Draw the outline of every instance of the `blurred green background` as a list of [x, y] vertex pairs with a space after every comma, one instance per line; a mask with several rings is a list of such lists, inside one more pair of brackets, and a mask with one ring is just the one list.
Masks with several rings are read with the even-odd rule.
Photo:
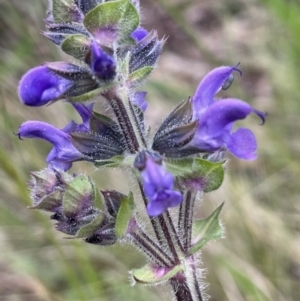
[[[225, 201], [222, 218], [226, 231], [226, 239], [210, 243], [203, 251], [204, 282], [209, 284], [207, 291], [213, 301], [300, 301], [300, 204], [298, 195], [300, 186], [300, 120], [300, 5], [297, 1], [275, 0], [142, 0], [143, 23], [147, 29], [156, 28], [161, 36], [169, 36], [159, 65], [147, 85], [149, 108], [146, 115], [150, 124], [157, 124], [175, 104], [193, 94], [201, 78], [211, 69], [220, 65], [233, 65], [241, 61], [242, 77], [237, 76], [231, 88], [223, 93], [222, 97], [231, 96], [245, 100], [258, 109], [269, 112], [265, 126], [258, 126], [259, 120], [252, 115], [242, 124], [250, 127], [256, 134], [258, 142], [258, 159], [252, 163], [230, 158], [227, 168], [227, 177], [221, 189], [206, 196], [204, 201], [197, 206], [197, 215], [206, 216], [221, 203]], [[31, 170], [39, 170], [45, 166], [45, 157], [51, 146], [45, 142], [33, 140], [19, 141], [13, 132], [17, 132], [19, 124], [28, 119], [44, 120], [62, 128], [70, 119], [78, 119], [71, 107], [63, 103], [41, 108], [24, 107], [19, 102], [16, 91], [19, 79], [27, 70], [46, 61], [61, 60], [62, 55], [55, 46], [40, 34], [45, 16], [45, 0], [0, 0], [0, 214], [0, 301], [7, 301], [69, 301], [85, 301], [132, 300], [136, 301], [171, 300], [166, 287], [131, 287], [129, 283], [128, 270], [144, 265], [144, 258], [129, 246], [99, 247], [76, 241], [64, 239], [65, 235], [56, 232], [48, 216], [26, 209], [30, 202], [26, 184]], [[83, 170], [98, 183], [100, 189], [117, 187], [128, 193], [128, 184], [120, 172], [98, 171], [88, 164], [79, 163], [72, 170]]]

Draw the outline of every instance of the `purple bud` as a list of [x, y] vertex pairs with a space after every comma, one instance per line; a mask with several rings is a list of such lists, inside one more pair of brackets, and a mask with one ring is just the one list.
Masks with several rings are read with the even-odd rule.
[[40, 66], [32, 69], [27, 72], [22, 78], [19, 84], [18, 92], [21, 102], [26, 105], [31, 106], [41, 106], [58, 99], [72, 86], [73, 82], [58, 76], [53, 73], [45, 66]]
[[147, 108], [148, 104], [145, 99], [147, 92], [143, 91], [139, 91], [141, 92], [135, 92], [131, 100], [133, 104], [138, 106], [144, 113]]
[[116, 66], [114, 58], [106, 54], [98, 44], [94, 41], [92, 41], [91, 48], [91, 61], [90, 66], [95, 76], [99, 78], [100, 79], [107, 80], [111, 80], [115, 77], [116, 73]]
[[176, 206], [180, 204], [182, 200], [182, 196], [180, 192], [173, 190], [174, 182], [173, 176], [164, 169], [161, 165], [157, 164], [149, 157], [146, 162], [146, 166], [141, 174], [143, 182], [144, 187], [144, 191], [149, 201], [147, 208], [148, 214], [151, 216], [157, 216], [164, 212], [167, 208]]
[[22, 137], [29, 138], [37, 138], [45, 140], [51, 143], [54, 147], [50, 152], [47, 157], [47, 162], [52, 166], [63, 170], [67, 170], [71, 168], [73, 161], [77, 160], [83, 156], [72, 144], [70, 140], [70, 136], [63, 131], [58, 129], [51, 125], [47, 123], [38, 121], [27, 121], [20, 126], [18, 134], [21, 139]]
[[135, 30], [134, 30], [130, 36], [132, 37], [130, 38], [132, 38], [138, 42], [140, 41], [148, 35], [150, 33], [147, 30], [140, 26]]

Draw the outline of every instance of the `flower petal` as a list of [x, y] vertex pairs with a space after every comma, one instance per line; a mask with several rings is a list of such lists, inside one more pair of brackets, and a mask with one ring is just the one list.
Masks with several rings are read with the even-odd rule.
[[27, 121], [20, 126], [18, 134], [21, 139], [22, 137], [29, 138], [37, 138], [45, 140], [51, 143], [54, 147], [50, 152], [47, 157], [47, 162], [53, 165], [57, 165], [61, 168], [60, 166], [66, 166], [62, 169], [66, 170], [71, 167], [71, 162], [75, 161], [82, 157], [82, 155], [71, 143], [69, 135], [62, 131], [47, 123], [38, 121]]
[[65, 126], [62, 130], [66, 133], [83, 132], [89, 132], [90, 126], [90, 121], [92, 114], [93, 107], [93, 103], [86, 105], [78, 103], [72, 103], [73, 106], [79, 114], [81, 117], [83, 122], [84, 123], [78, 124], [72, 120], [72, 121]]
[[28, 71], [22, 78], [19, 84], [18, 93], [19, 97], [23, 104], [30, 106], [41, 106], [46, 104], [51, 101], [56, 100], [62, 96], [73, 85], [72, 81], [62, 78], [49, 71], [49, 69], [45, 66], [39, 66]]
[[131, 97], [131, 102], [139, 107], [144, 113], [147, 108], [148, 104], [145, 99], [147, 92], [143, 91], [139, 91], [141, 92], [135, 92], [132, 98]]
[[140, 41], [150, 33], [145, 29], [143, 27], [139, 26], [136, 30], [134, 30], [130, 36], [132, 38], [136, 40], [137, 42]]
[[214, 95], [221, 89], [223, 85], [228, 79], [231, 75], [233, 71], [241, 71], [236, 67], [239, 65], [233, 67], [227, 66], [219, 67], [214, 69], [206, 75], [200, 83], [193, 97], [193, 103], [196, 113], [195, 113], [197, 117], [201, 117], [200, 116], [204, 109], [211, 105], [214, 101]]
[[172, 207], [178, 206], [182, 201], [182, 196], [180, 192], [171, 190], [167, 190], [157, 194], [155, 198], [148, 203], [147, 207], [147, 211], [150, 217], [151, 216], [157, 216], [159, 215], [169, 208]]
[[253, 133], [249, 129], [243, 128], [239, 128], [237, 131], [231, 134], [226, 137], [226, 145], [229, 151], [234, 155], [239, 158], [246, 160], [253, 160], [257, 158], [257, 156], [254, 152], [256, 151], [257, 147], [256, 139]]
[[248, 104], [240, 100], [236, 99], [226, 99], [214, 103], [208, 107], [200, 119], [197, 131], [191, 144], [196, 147], [203, 151], [211, 152], [216, 150], [220, 148], [225, 142], [224, 137], [229, 134], [233, 124], [237, 120], [243, 119], [253, 111], [252, 107]]

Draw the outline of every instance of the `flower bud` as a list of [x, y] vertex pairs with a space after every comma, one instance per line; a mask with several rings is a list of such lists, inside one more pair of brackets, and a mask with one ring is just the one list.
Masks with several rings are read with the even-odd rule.
[[58, 99], [72, 86], [73, 82], [64, 78], [58, 76], [53, 73], [45, 66], [40, 66], [32, 69], [27, 72], [22, 78], [19, 84], [18, 92], [21, 102], [26, 105], [31, 106], [41, 106]]

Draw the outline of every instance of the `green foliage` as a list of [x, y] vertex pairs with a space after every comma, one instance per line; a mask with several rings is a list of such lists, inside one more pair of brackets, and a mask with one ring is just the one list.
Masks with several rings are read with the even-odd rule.
[[208, 218], [204, 219], [197, 220], [193, 223], [192, 236], [192, 246], [189, 250], [189, 254], [194, 254], [200, 250], [205, 244], [211, 240], [216, 240], [222, 237], [223, 233], [223, 231], [219, 218], [224, 203], [223, 202]]
[[126, 197], [122, 197], [121, 201], [121, 205], [120, 207], [117, 215], [115, 228], [116, 234], [118, 238], [122, 238], [125, 235], [133, 215], [134, 205], [134, 200], [132, 192], [127, 196]]
[[[97, 36], [101, 36], [102, 39], [100, 39], [103, 46], [103, 40], [105, 46], [112, 46], [115, 39], [121, 42], [127, 39], [132, 32], [136, 29], [139, 24], [139, 15], [136, 9], [133, 4], [131, 4], [130, 0], [119, 0], [115, 1], [112, 1], [100, 4], [88, 13], [84, 19], [84, 25], [93, 35]], [[106, 37], [108, 29], [111, 35], [110, 38]], [[101, 32], [105, 32], [102, 37]]]
[[90, 42], [89, 38], [83, 35], [79, 34], [75, 34], [66, 38], [63, 42], [61, 46], [61, 49], [66, 53], [78, 59], [84, 59], [85, 56], [88, 50], [89, 50]]
[[171, 268], [164, 268], [154, 267], [150, 265], [145, 265], [145, 266], [139, 269], [135, 269], [131, 271], [131, 274], [135, 282], [139, 283], [140, 284], [146, 284], [150, 285], [157, 284], [164, 282], [165, 282], [174, 276], [179, 272], [183, 270], [183, 267], [180, 265], [175, 266]]
[[128, 80], [129, 80], [132, 87], [134, 87], [138, 85], [144, 81], [150, 74], [154, 69], [155, 68], [150, 66], [146, 66], [142, 68], [137, 70], [130, 74]]
[[199, 158], [185, 158], [187, 159], [169, 160], [167, 163], [167, 169], [171, 172], [182, 181], [188, 183], [192, 181], [199, 183], [201, 189], [205, 192], [209, 192], [218, 189], [221, 185], [224, 179], [224, 175], [223, 162], [218, 163], [209, 161]]

